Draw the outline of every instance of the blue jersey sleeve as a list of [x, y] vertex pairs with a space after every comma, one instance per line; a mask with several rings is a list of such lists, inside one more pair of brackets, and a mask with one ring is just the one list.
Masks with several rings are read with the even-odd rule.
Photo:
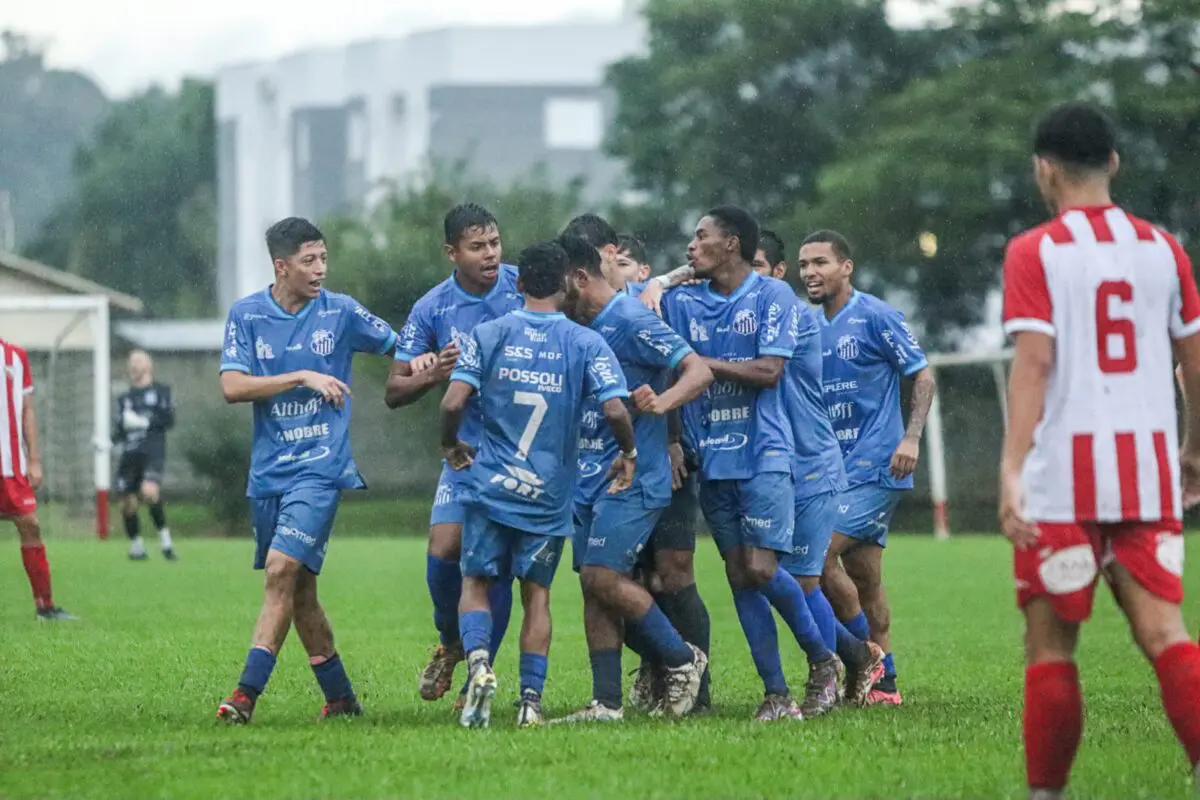
[[757, 345], [759, 357], [770, 356], [789, 358], [793, 355], [797, 342], [799, 319], [797, 313], [795, 296], [787, 285], [779, 281], [769, 281], [762, 291], [760, 302], [761, 320], [757, 332]]
[[628, 390], [623, 373], [619, 366], [615, 354], [599, 335], [592, 335], [585, 339], [581, 355], [587, 364], [584, 396], [594, 395], [596, 403], [604, 403], [611, 399], [628, 397]]
[[220, 368], [221, 372], [234, 371], [248, 374], [252, 373], [251, 362], [253, 351], [250, 344], [251, 340], [246, 321], [235, 305], [230, 311], [227, 319], [225, 341], [223, 347]]
[[882, 357], [889, 362], [896, 372], [906, 377], [913, 375], [928, 366], [926, 355], [905, 321], [903, 314], [895, 309], [888, 307], [872, 316], [872, 331], [878, 339], [876, 343]]
[[424, 298], [413, 307], [408, 319], [399, 334], [395, 351], [395, 360], [407, 362], [436, 349], [436, 333], [432, 321], [431, 304], [424, 302]]
[[630, 342], [637, 360], [645, 365], [675, 368], [685, 357], [693, 352], [692, 348], [666, 323], [647, 309], [629, 321], [632, 328]]
[[352, 349], [357, 352], [380, 354], [386, 354], [396, 345], [397, 336], [388, 323], [374, 315], [358, 302], [351, 299], [349, 303], [352, 312], [348, 324]]
[[453, 371], [450, 377], [450, 381], [459, 381], [471, 385], [476, 391], [480, 391], [483, 368], [478, 337], [476, 333], [461, 334], [459, 342], [461, 350]]

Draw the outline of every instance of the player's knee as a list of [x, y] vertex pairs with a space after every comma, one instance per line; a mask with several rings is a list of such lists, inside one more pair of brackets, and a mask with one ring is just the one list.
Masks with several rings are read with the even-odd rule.
[[694, 555], [691, 551], [681, 550], [664, 550], [656, 553], [655, 564], [655, 573], [660, 584], [654, 591], [673, 593], [680, 591], [695, 583], [694, 566]]
[[458, 561], [461, 555], [461, 548], [462, 526], [455, 524], [437, 524], [430, 527], [428, 550], [429, 554], [441, 559], [449, 561]]
[[590, 565], [583, 565], [580, 571], [581, 586], [585, 594], [600, 599], [605, 598], [612, 594], [619, 577], [613, 570], [598, 566]]
[[147, 504], [154, 504], [158, 502], [160, 497], [160, 486], [156, 483], [147, 481], [142, 484], [140, 490], [140, 496], [143, 502]]
[[121, 504], [122, 512], [124, 516], [131, 516], [137, 513], [139, 502], [137, 496], [132, 494], [123, 496]]
[[1152, 619], [1140, 620], [1133, 626], [1134, 639], [1145, 655], [1153, 662], [1167, 649], [1177, 644], [1190, 641], [1190, 637], [1183, 622], [1182, 616], [1176, 607], [1175, 613], [1163, 613]]
[[264, 569], [267, 591], [283, 591], [294, 592], [301, 567], [299, 562], [276, 551], [272, 550], [269, 554]]
[[36, 516], [31, 515], [25, 517], [19, 518], [14, 522], [17, 529], [20, 543], [23, 546], [36, 546], [42, 543], [40, 532], [40, 524]]

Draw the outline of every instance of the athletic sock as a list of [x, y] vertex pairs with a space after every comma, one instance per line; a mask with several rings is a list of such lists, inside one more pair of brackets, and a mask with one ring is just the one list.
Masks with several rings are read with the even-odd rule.
[[1069, 662], [1053, 662], [1032, 665], [1026, 668], [1023, 728], [1028, 786], [1033, 790], [1061, 791], [1065, 786], [1081, 738], [1083, 721], [1083, 708], [1077, 666]]
[[621, 666], [622, 656], [621, 649], [607, 651], [596, 651], [589, 654], [591, 664], [593, 683], [592, 698], [610, 709], [620, 709], [622, 705], [622, 683]]
[[36, 607], [40, 610], [53, 607], [50, 568], [48, 562], [44, 545], [40, 543], [35, 545], [21, 545], [21, 552], [23, 564], [32, 592]]
[[335, 652], [331, 657], [319, 663], [311, 663], [314, 674], [324, 694], [326, 701], [330, 703], [345, 700], [352, 700], [356, 697], [339, 654]]
[[492, 633], [492, 616], [490, 611], [478, 610], [463, 613], [459, 617], [457, 628], [461, 631], [463, 651], [469, 655], [478, 651], [488, 652], [488, 648]]
[[709, 614], [695, 583], [673, 593], [654, 593], [654, 599], [672, 624], [685, 641], [694, 645], [709, 656], [709, 666], [703, 674], [696, 705], [705, 706], [710, 705], [711, 638], [711, 624]]
[[810, 664], [818, 663], [832, 658], [833, 654], [825, 645], [820, 631], [807, 604], [803, 591], [797, 581], [783, 567], [778, 567], [772, 580], [760, 590], [780, 614], [793, 633], [797, 641], [806, 654]]
[[173, 543], [170, 530], [166, 527], [164, 527], [159, 530], [160, 543], [161, 549], [165, 551], [173, 549]]
[[489, 591], [489, 604], [492, 616], [492, 632], [489, 644], [490, 659], [493, 665], [496, 661], [497, 655], [509, 625], [513, 602], [513, 579], [509, 576], [501, 576], [495, 582]]
[[838, 646], [836, 628], [837, 622], [833, 609], [819, 585], [811, 591], [805, 594], [805, 600], [821, 634], [825, 646], [832, 651], [836, 651]]
[[459, 639], [457, 607], [461, 593], [462, 580], [460, 567], [457, 561], [449, 561], [427, 553], [427, 564], [426, 579], [434, 610], [433, 614], [435, 626], [439, 633], [441, 642], [444, 646], [449, 646]]
[[1162, 652], [1154, 664], [1161, 690], [1162, 702], [1168, 718], [1186, 752], [1190, 763], [1194, 768], [1200, 764], [1200, 647], [1190, 642], [1173, 645]]
[[844, 625], [835, 619], [835, 626], [836, 652], [846, 665], [856, 666], [865, 663], [870, 657], [870, 651], [866, 642], [853, 635]]
[[653, 649], [652, 652], [657, 656], [656, 660], [671, 668], [681, 667], [693, 661], [694, 655], [691, 649], [667, 619], [657, 604], [652, 603], [646, 613], [639, 619], [626, 622], [626, 626], [638, 629]]
[[277, 660], [276, 655], [263, 647], [252, 647], [247, 655], [243, 672], [239, 680], [238, 686], [253, 702], [264, 692]]
[[758, 673], [763, 682], [766, 693], [786, 696], [790, 693], [783, 673], [777, 638], [777, 630], [769, 601], [757, 589], [742, 589], [733, 592], [736, 611]]
[[645, 661], [654, 664], [658, 664], [653, 643], [649, 640], [645, 632], [633, 625], [627, 623], [624, 627], [624, 644]]
[[160, 501], [149, 505], [149, 514], [154, 525], [157, 530], [162, 531], [166, 526], [164, 504]]
[[128, 538], [133, 541], [140, 537], [140, 521], [137, 512], [130, 514], [124, 514], [123, 517], [124, 528]]
[[854, 636], [865, 642], [869, 640], [870, 636], [869, 624], [865, 612], [860, 611], [855, 617], [843, 623], [845, 628]]
[[543, 694], [548, 668], [548, 656], [539, 653], [521, 652], [519, 661], [520, 683], [521, 692], [532, 690], [539, 696]]

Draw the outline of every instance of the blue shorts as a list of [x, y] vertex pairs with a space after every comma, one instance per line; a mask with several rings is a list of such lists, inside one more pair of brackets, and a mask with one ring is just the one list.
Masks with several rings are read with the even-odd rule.
[[250, 498], [252, 521], [256, 546], [254, 569], [264, 569], [269, 550], [276, 550], [298, 561], [314, 574], [320, 574], [341, 495], [340, 488], [314, 485], [295, 486], [284, 495]]
[[787, 553], [792, 552], [794, 501], [794, 484], [791, 473], [761, 473], [748, 480], [707, 480], [701, 482], [699, 493], [701, 509], [720, 553], [724, 554], [735, 547], [749, 547]]
[[789, 574], [799, 577], [821, 577], [836, 520], [838, 494], [831, 492], [826, 492], [796, 500], [794, 507], [794, 523], [793, 546], [791, 553], [781, 559], [780, 563]]
[[452, 524], [463, 525], [466, 513], [465, 507], [470, 497], [471, 482], [469, 470], [456, 471], [443, 464], [430, 516], [430, 527], [441, 524]]
[[467, 504], [464, 524], [460, 565], [463, 576], [496, 579], [503, 575], [509, 575], [547, 587], [551, 586], [567, 537], [529, 533], [489, 520], [485, 505]]
[[834, 530], [860, 542], [875, 545], [882, 548], [886, 547], [888, 528], [894, 512], [905, 490], [880, 486], [876, 484], [861, 484], [850, 488], [839, 496]]
[[574, 568], [577, 572], [583, 565], [605, 567], [623, 574], [631, 574], [637, 562], [639, 554], [648, 541], [664, 511], [663, 507], [646, 508], [642, 491], [636, 487], [615, 495], [602, 495], [593, 506], [575, 506], [575, 532], [572, 544]]

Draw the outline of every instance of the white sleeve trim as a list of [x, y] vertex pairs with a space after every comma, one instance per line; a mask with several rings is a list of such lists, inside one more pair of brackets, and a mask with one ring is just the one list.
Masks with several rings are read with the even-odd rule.
[[1052, 337], [1056, 337], [1056, 330], [1052, 324], [1044, 320], [1033, 318], [1014, 318], [1004, 323], [1003, 328], [1005, 334], [1010, 335], [1019, 332], [1032, 332], [1041, 333]]
[[1188, 323], [1181, 323], [1173, 325], [1171, 332], [1172, 338], [1177, 340], [1187, 338], [1200, 332], [1200, 315]]

